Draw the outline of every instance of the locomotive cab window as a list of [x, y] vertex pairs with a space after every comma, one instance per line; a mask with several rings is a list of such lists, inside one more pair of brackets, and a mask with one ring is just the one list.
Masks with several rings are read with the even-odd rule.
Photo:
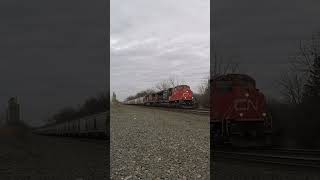
[[175, 87], [179, 90], [187, 89], [190, 88], [186, 85], [182, 85]]
[[255, 87], [255, 83], [251, 81], [250, 81], [241, 80], [237, 81], [235, 85], [237, 86], [244, 87]]
[[183, 86], [184, 91], [185, 90], [189, 89], [189, 87], [187, 86]]
[[224, 93], [231, 92], [232, 90], [232, 81], [216, 81], [216, 84], [215, 89], [217, 93]]

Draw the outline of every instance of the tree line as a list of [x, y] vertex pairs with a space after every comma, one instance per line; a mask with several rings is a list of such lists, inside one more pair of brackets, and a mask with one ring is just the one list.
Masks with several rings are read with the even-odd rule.
[[291, 57], [290, 66], [289, 70], [283, 74], [279, 81], [281, 88], [281, 92], [284, 98], [284, 101], [280, 102], [273, 101], [270, 105], [275, 125], [275, 134], [279, 137], [281, 137], [283, 142], [290, 143], [294, 146], [310, 148], [320, 147], [320, 143], [318, 141], [320, 138], [320, 134], [318, 131], [320, 127], [320, 70], [320, 33], [314, 33], [310, 40], [300, 41], [297, 53]]
[[144, 90], [140, 91], [134, 95], [128, 96], [126, 99], [126, 101], [134, 99], [145, 96], [146, 95], [151, 94], [157, 92], [155, 90], [151, 89], [146, 89], [148, 90]]
[[54, 123], [58, 123], [80, 118], [91, 115], [99, 113], [106, 112], [109, 108], [110, 103], [109, 102], [109, 95], [106, 94], [108, 93], [100, 93], [96, 96], [87, 98], [84, 102], [76, 108], [70, 106], [62, 108], [56, 113], [49, 118], [48, 121], [49, 124]]

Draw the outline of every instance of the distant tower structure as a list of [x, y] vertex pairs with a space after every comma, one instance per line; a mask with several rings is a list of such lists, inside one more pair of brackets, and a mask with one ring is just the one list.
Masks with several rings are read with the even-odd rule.
[[7, 115], [7, 124], [11, 124], [10, 125], [14, 124], [18, 124], [20, 121], [20, 105], [19, 105], [16, 97], [11, 97], [13, 98], [10, 98], [8, 102]]
[[118, 100], [117, 100], [115, 92], [113, 92], [112, 101], [113, 104], [117, 104], [118, 102]]

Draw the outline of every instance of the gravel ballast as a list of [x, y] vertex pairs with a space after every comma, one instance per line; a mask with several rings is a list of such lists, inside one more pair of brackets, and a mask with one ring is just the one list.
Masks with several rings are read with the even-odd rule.
[[150, 109], [137, 106], [120, 105], [111, 107], [111, 175], [112, 179], [209, 179], [209, 118], [208, 116], [165, 111], [166, 110]]
[[[0, 151], [0, 179], [3, 180], [88, 180], [105, 179], [107, 170], [106, 162], [105, 157], [107, 156], [106, 147], [107, 141], [103, 140], [88, 139], [82, 138], [44, 136], [28, 133], [18, 136], [10, 133], [0, 133], [0, 142], [1, 146]], [[0, 132], [6, 132], [6, 131], [0, 128]]]

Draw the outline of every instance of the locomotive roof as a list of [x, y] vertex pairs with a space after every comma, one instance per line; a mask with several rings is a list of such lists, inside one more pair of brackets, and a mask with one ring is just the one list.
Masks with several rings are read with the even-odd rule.
[[243, 74], [226, 74], [224, 75], [219, 75], [213, 78], [213, 81], [222, 80], [237, 80], [235, 81], [239, 80], [250, 81], [254, 84], [255, 84], [255, 80], [251, 77], [249, 75]]
[[188, 85], [177, 85], [176, 87], [186, 86], [189, 87]]

